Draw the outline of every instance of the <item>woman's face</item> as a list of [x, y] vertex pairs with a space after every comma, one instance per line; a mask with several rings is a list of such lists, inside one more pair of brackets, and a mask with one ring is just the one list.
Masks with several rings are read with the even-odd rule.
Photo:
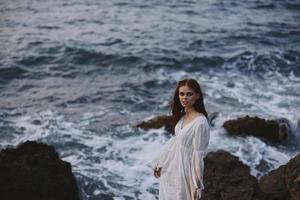
[[192, 90], [194, 89], [192, 89], [186, 85], [185, 86], [181, 86], [179, 89], [179, 100], [181, 104], [184, 108], [188, 108], [193, 107], [194, 104], [199, 97], [199, 94], [197, 94]]

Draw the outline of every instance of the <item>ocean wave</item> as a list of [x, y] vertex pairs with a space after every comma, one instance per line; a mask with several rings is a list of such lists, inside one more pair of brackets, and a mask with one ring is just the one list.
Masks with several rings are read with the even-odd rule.
[[260, 1], [256, 1], [252, 2], [255, 4], [248, 4], [250, 5], [250, 9], [255, 9], [255, 10], [259, 9], [264, 10], [273, 9], [285, 9], [295, 11], [300, 10], [300, 6], [299, 2], [295, 1], [283, 0], [285, 1], [272, 1], [268, 2]]
[[[71, 162], [73, 170], [79, 182], [80, 190], [84, 193], [82, 200], [107, 198], [124, 199], [154, 199], [158, 197], [158, 184], [152, 175], [152, 171], [145, 164], [167, 139], [165, 130], [153, 130], [145, 131], [133, 128], [130, 123], [155, 115], [166, 114], [168, 110], [168, 104], [178, 80], [185, 78], [194, 78], [200, 82], [208, 112], [218, 112], [211, 136], [210, 150], [225, 149], [236, 155], [249, 166], [253, 175], [258, 176], [266, 172], [256, 168], [263, 160], [268, 163], [269, 170], [287, 162], [295, 152], [299, 152], [299, 113], [300, 62], [298, 17], [299, 3], [294, 1], [263, 2], [259, 1], [223, 1], [213, 0], [200, 3], [195, 1], [123, 1], [115, 4], [110, 1], [49, 1], [45, 4], [35, 0], [31, 0], [18, 4], [6, 0], [0, 11], [4, 12], [0, 35], [0, 40], [4, 45], [0, 54], [0, 87], [3, 98], [0, 111], [0, 147], [14, 146], [23, 141], [30, 140], [40, 141], [53, 145], [64, 160]], [[226, 119], [247, 114], [283, 117], [291, 121], [293, 130], [290, 140], [296, 143], [274, 145], [254, 137], [228, 137], [221, 126]], [[8, 115], [3, 110], [13, 114]]]
[[288, 1], [285, 6], [286, 6], [287, 9], [295, 11], [299, 11], [300, 9], [300, 3], [296, 1], [297, 2], [294, 2]]
[[100, 64], [110, 63], [115, 57], [114, 55], [106, 54], [101, 52], [97, 52], [92, 50], [87, 50], [82, 48], [70, 47], [66, 47], [64, 52], [63, 59], [66, 61], [72, 62], [72, 63], [81, 65], [84, 64], [95, 64], [99, 65]]
[[226, 71], [234, 70], [236, 73], [240, 73], [244, 74], [264, 77], [265, 76], [270, 76], [278, 74], [285, 76], [290, 76], [291, 74], [295, 76], [300, 76], [300, 53], [291, 49], [290, 51], [274, 52], [270, 52], [262, 53], [258, 51], [244, 51], [233, 56], [228, 57], [216, 56], [213, 55], [209, 56], [176, 56], [178, 57], [173, 56], [155, 57], [151, 60], [147, 62], [141, 63], [138, 67], [146, 69], [150, 71], [156, 68], [172, 69], [183, 70], [188, 73], [195, 72], [206, 72], [214, 70], [221, 72], [225, 70]]
[[42, 55], [37, 55], [39, 54], [35, 55], [26, 56], [17, 61], [18, 64], [25, 66], [37, 66], [45, 64], [50, 64], [54, 62], [55, 62], [56, 58], [54, 56]]
[[95, 65], [100, 66], [121, 65], [125, 66], [137, 62], [141, 59], [140, 58], [135, 56], [130, 55], [126, 56], [121, 56], [117, 54], [113, 54], [105, 53], [100, 51], [83, 49], [83, 48], [70, 47], [66, 47], [65, 50], [63, 57], [64, 60], [70, 62], [74, 64], [83, 65]]
[[3, 67], [5, 68], [0, 68], [0, 82], [1, 80], [4, 81], [11, 80], [16, 78], [20, 78], [24, 76], [28, 71], [26, 69], [19, 67]]
[[263, 74], [271, 75], [277, 73], [288, 76], [292, 73], [296, 76], [300, 76], [300, 53], [296, 51], [292, 51], [282, 52], [260, 53], [255, 52], [247, 51], [235, 56], [228, 59], [222, 69], [228, 70], [232, 69], [237, 70], [243, 73], [250, 73], [258, 75]]

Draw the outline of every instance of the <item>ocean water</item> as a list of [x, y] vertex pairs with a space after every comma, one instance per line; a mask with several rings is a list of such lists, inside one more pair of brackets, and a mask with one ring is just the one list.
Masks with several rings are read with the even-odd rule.
[[[78, 182], [81, 194], [83, 200], [104, 199], [126, 200], [151, 199], [158, 199], [158, 182], [152, 175], [152, 171], [146, 164], [149, 160], [171, 136], [163, 129], [146, 131], [133, 127], [137, 123], [158, 115], [168, 114], [168, 105], [178, 80], [188, 77], [194, 78], [199, 81], [205, 96], [205, 103], [209, 113], [218, 113], [211, 130], [211, 139], [208, 151], [224, 149], [239, 157], [241, 161], [250, 166], [251, 174], [259, 178], [269, 171], [287, 162], [300, 151], [300, 0], [282, 0], [271, 1], [247, 0], [243, 1], [197, 0], [131, 0], [89, 0], [85, 1], [73, 0], [50, 0], [46, 1], [34, 0], [1, 0], [0, 8], [0, 148], [15, 147], [18, 143], [28, 140], [37, 140], [54, 146], [63, 160], [70, 162]], [[253, 137], [228, 137], [222, 126], [224, 121], [246, 115], [259, 116], [267, 119], [284, 118], [289, 120], [291, 131], [289, 139], [283, 143], [273, 143]]]

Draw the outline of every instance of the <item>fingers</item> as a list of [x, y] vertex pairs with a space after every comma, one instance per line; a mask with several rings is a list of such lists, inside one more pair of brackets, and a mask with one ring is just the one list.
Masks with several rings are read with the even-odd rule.
[[155, 178], [159, 178], [159, 175], [155, 170], [154, 174]]
[[155, 169], [153, 174], [156, 179], [157, 177], [157, 173]]
[[201, 198], [201, 194], [200, 197], [197, 189], [194, 191], [194, 198], [195, 200], [199, 200]]
[[154, 170], [154, 174], [155, 178], [159, 178], [161, 173], [161, 168], [158, 168]]
[[155, 171], [155, 177], [158, 178], [160, 177], [160, 171]]

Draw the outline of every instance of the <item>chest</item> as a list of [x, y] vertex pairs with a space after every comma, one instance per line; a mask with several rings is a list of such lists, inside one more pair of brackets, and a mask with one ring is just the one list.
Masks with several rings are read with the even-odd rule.
[[195, 130], [195, 126], [193, 124], [189, 125], [183, 126], [183, 128], [181, 128], [182, 123], [180, 121], [176, 124], [175, 129], [175, 136], [180, 144], [188, 145], [192, 144], [193, 139]]

